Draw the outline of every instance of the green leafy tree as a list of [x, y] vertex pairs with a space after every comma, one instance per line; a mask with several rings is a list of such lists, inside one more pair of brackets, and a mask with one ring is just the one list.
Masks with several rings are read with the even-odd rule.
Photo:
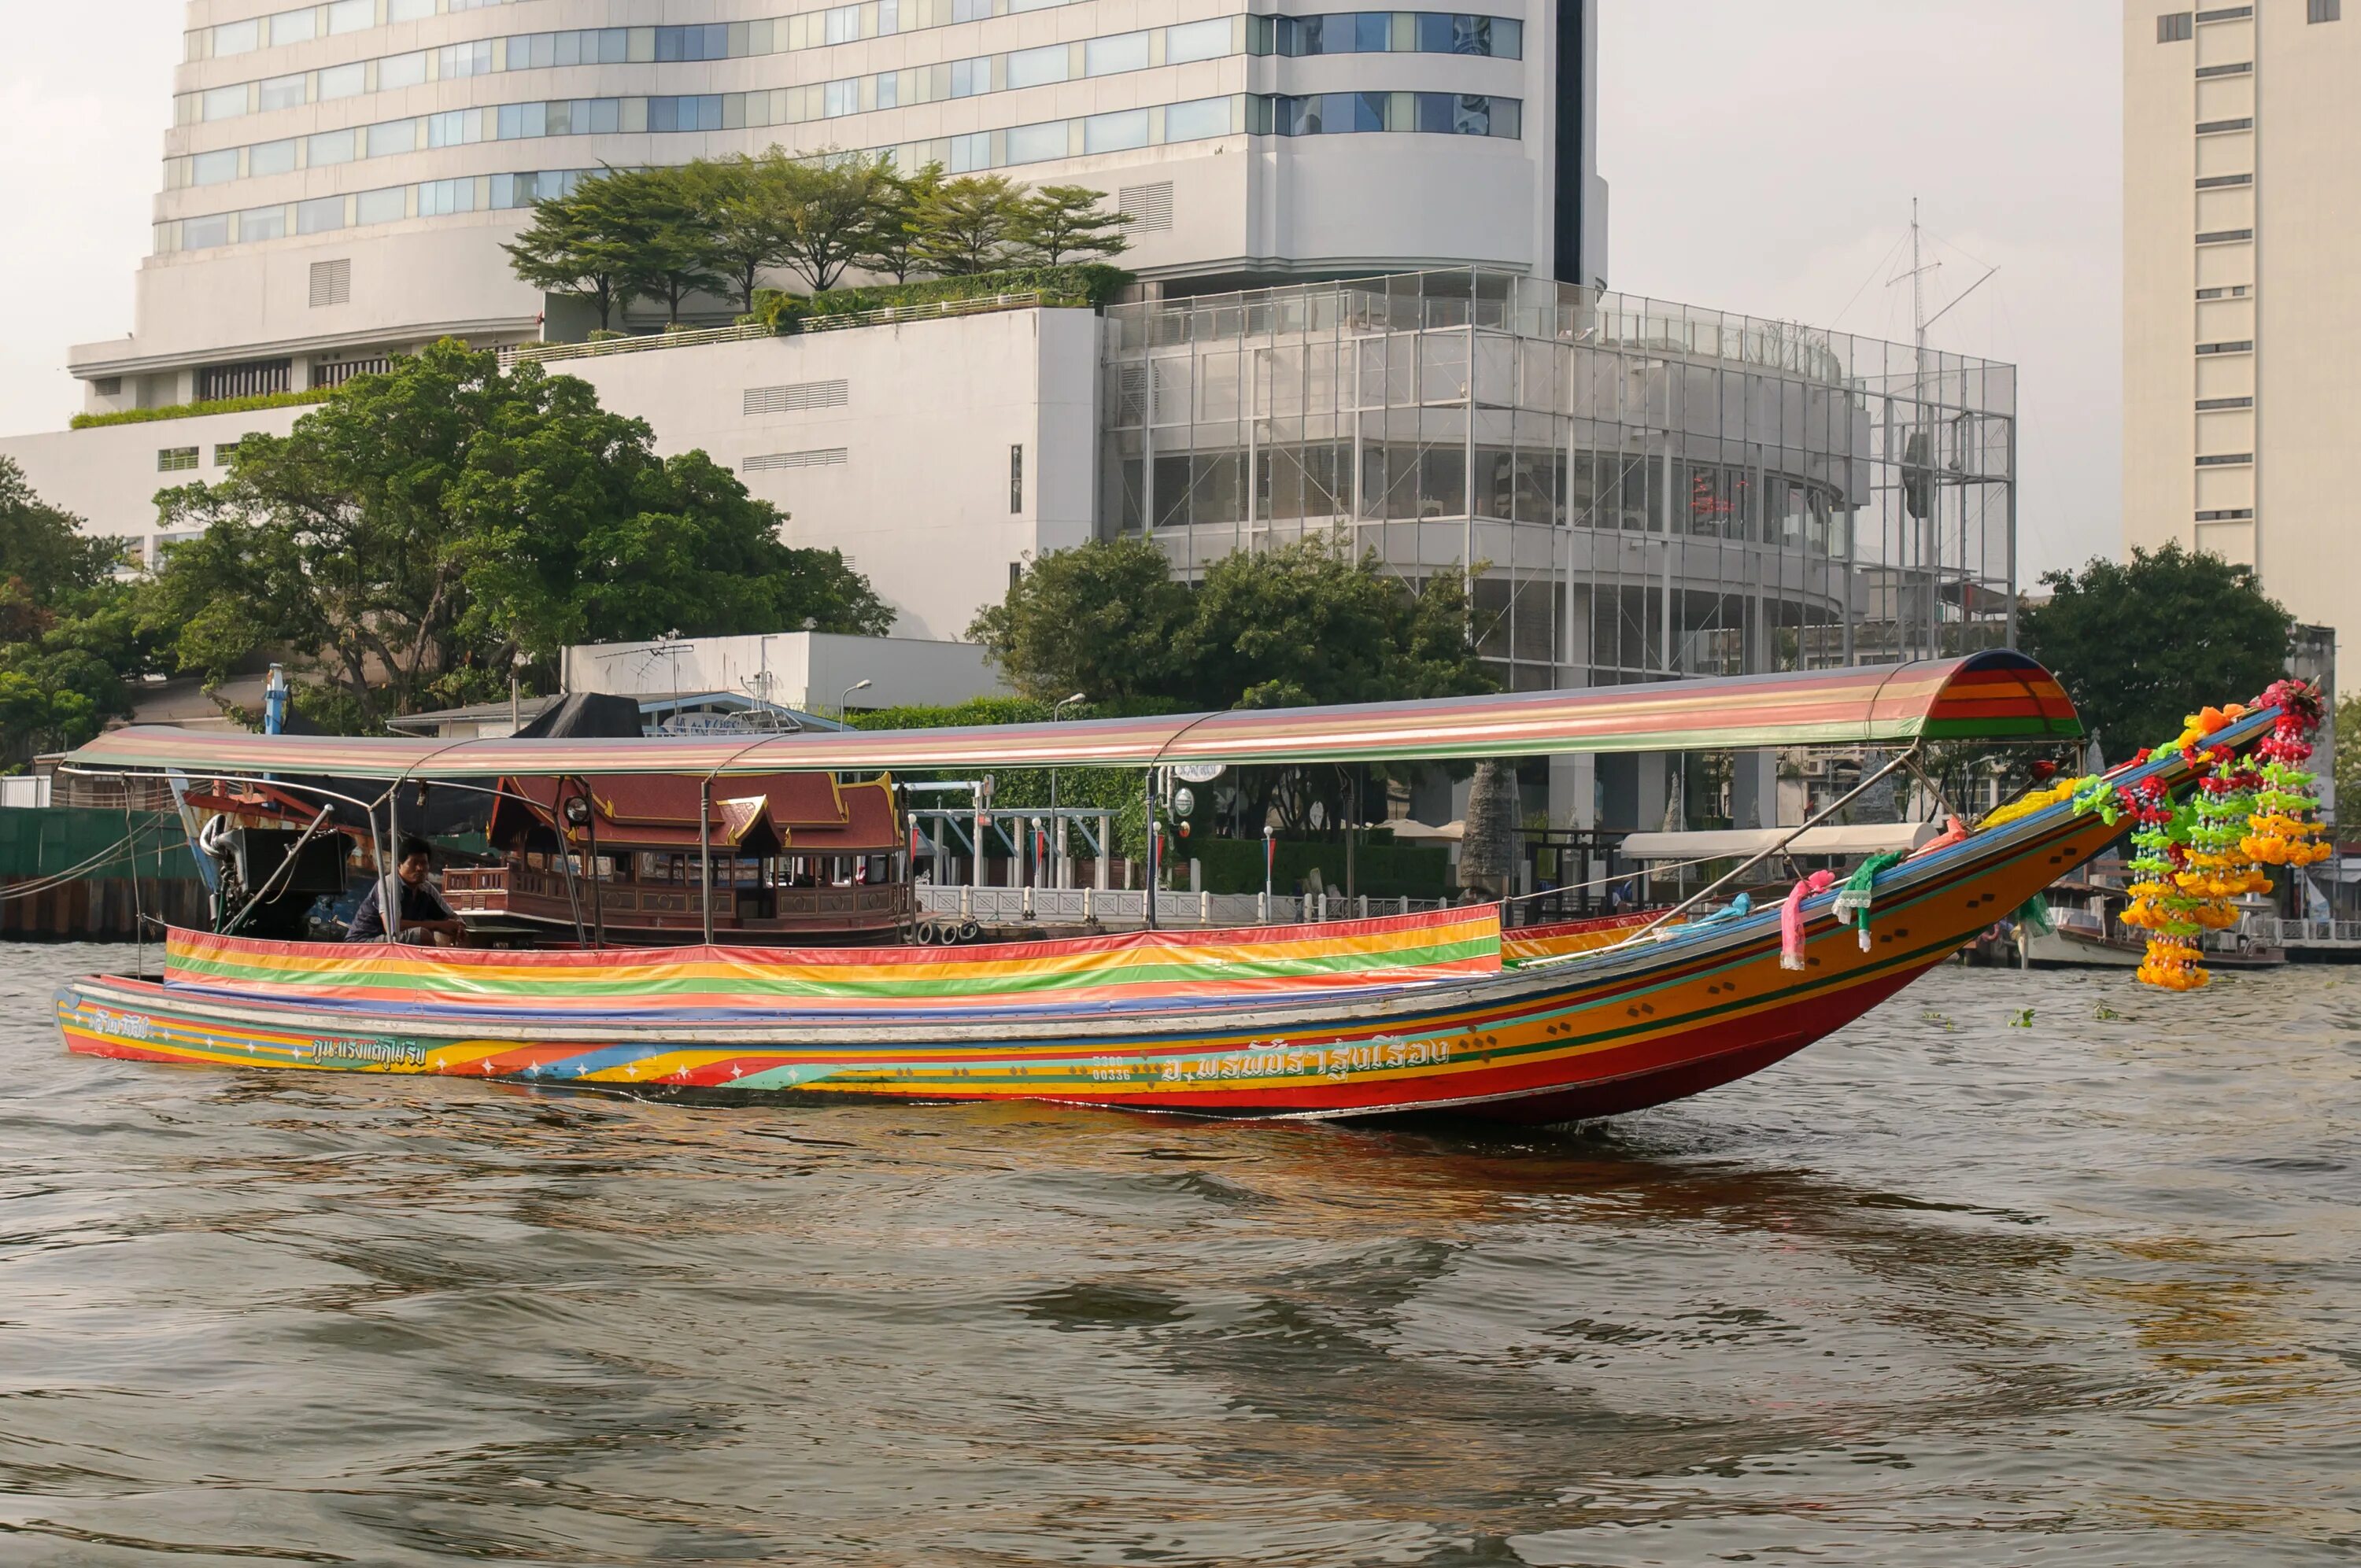
[[854, 631], [883, 630], [892, 612], [835, 554], [790, 550], [776, 538], [781, 517], [700, 453], [659, 458], [647, 424], [600, 410], [589, 384], [526, 365], [503, 370], [496, 356], [445, 340], [381, 376], [357, 378], [281, 437], [250, 436], [236, 452], [228, 478], [159, 496], [165, 526], [203, 532], [173, 549], [143, 596], [143, 623], [169, 640], [180, 667], [220, 678], [265, 648], [287, 648], [337, 692], [314, 706], [370, 729], [390, 715], [503, 692], [515, 652], [547, 664], [568, 641], [771, 630], [791, 624]]
[[83, 534], [77, 518], [43, 501], [34, 491], [16, 459], [0, 455], [0, 581], [13, 581], [35, 602], [49, 602], [71, 592], [90, 589], [109, 579], [115, 557], [114, 543]]
[[786, 265], [793, 249], [794, 210], [781, 180], [775, 177], [772, 159], [785, 160], [776, 149], [760, 160], [741, 154], [718, 160], [698, 159], [682, 169], [698, 219], [709, 233], [711, 267], [726, 278], [742, 313], [754, 312], [763, 274]]
[[1211, 706], [1281, 707], [1473, 694], [1493, 688], [1468, 636], [1463, 578], [1456, 570], [1438, 574], [1417, 594], [1385, 571], [1374, 553], [1356, 556], [1325, 537], [1261, 552], [1235, 551], [1210, 565], [1195, 596], [1195, 616], [1184, 650], [1197, 692]]
[[1005, 176], [968, 175], [945, 181], [919, 199], [914, 216], [917, 257], [928, 270], [952, 277], [987, 272], [1005, 268], [1016, 248], [1027, 201], [1017, 186]]
[[[1079, 691], [1099, 703], [1182, 711], [1440, 696], [1487, 691], [1495, 685], [1470, 641], [1465, 586], [1458, 572], [1440, 573], [1417, 592], [1387, 573], [1373, 554], [1356, 557], [1324, 536], [1268, 552], [1236, 552], [1213, 563], [1194, 590], [1172, 581], [1168, 559], [1155, 544], [1133, 536], [1093, 543], [1042, 557], [968, 630], [1027, 698], [1048, 702]], [[1319, 825], [1333, 835], [1352, 803], [1373, 802], [1386, 771], [1323, 767], [1242, 769], [1219, 786], [1211, 816], [1256, 827], [1274, 815], [1292, 832]]]
[[15, 461], [0, 455], [0, 762], [13, 764], [43, 749], [77, 745], [93, 736], [107, 719], [130, 712], [129, 680], [152, 664], [151, 645], [138, 634], [128, 603], [130, 589], [115, 578], [117, 542], [84, 535], [78, 519], [39, 499]]
[[1183, 688], [1181, 644], [1193, 618], [1190, 591], [1171, 580], [1170, 561], [1157, 546], [1134, 536], [1097, 541], [1042, 556], [1012, 583], [1002, 603], [983, 609], [969, 630], [969, 638], [985, 646], [1013, 685], [1031, 698], [1051, 702], [1079, 691], [1100, 702], [1176, 696]]
[[907, 283], [913, 275], [929, 270], [919, 252], [919, 214], [945, 182], [942, 164], [931, 162], [906, 175], [888, 168], [856, 243], [855, 263], [864, 270], [891, 277], [896, 284]]
[[2079, 573], [2051, 572], [2041, 579], [2052, 595], [2047, 603], [2028, 606], [2019, 619], [2019, 646], [2055, 673], [2074, 700], [2086, 725], [2099, 731], [2110, 758], [2164, 741], [2180, 730], [2184, 716], [2205, 705], [2251, 698], [2284, 674], [2293, 618], [2262, 591], [2252, 570], [2208, 554], [2186, 552], [2175, 542], [2153, 553], [2135, 547], [2127, 563], [2093, 558]]
[[1103, 208], [1104, 192], [1077, 185], [1051, 185], [1037, 188], [1024, 200], [1013, 237], [1026, 265], [1055, 266], [1081, 260], [1105, 259], [1129, 249], [1124, 231], [1135, 221], [1131, 214]]
[[572, 193], [536, 202], [533, 220], [514, 242], [503, 246], [519, 280], [544, 291], [585, 299], [598, 313], [601, 331], [613, 330], [615, 316], [629, 306], [637, 287], [637, 239], [591, 181]]
[[624, 273], [633, 294], [665, 304], [667, 326], [680, 324], [684, 302], [695, 294], [726, 294], [730, 285], [716, 234], [699, 212], [700, 173], [680, 167], [644, 170], [611, 170], [582, 182], [577, 192], [605, 230], [622, 236], [630, 247]]
[[776, 182], [789, 216], [788, 243], [782, 259], [818, 293], [832, 290], [866, 252], [873, 228], [895, 206], [897, 185], [887, 164], [879, 157], [830, 150], [811, 160], [795, 160], [774, 147], [762, 162], [764, 177]]

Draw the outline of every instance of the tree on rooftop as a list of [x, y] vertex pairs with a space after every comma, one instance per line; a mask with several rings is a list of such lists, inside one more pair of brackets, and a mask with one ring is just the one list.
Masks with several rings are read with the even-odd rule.
[[582, 182], [577, 192], [606, 231], [622, 236], [630, 245], [625, 274], [633, 293], [665, 304], [667, 326], [678, 326], [683, 304], [692, 294], [724, 294], [730, 285], [717, 236], [699, 211], [700, 175], [684, 166], [646, 170], [611, 170]]
[[773, 178], [768, 158], [759, 160], [741, 154], [717, 160], [699, 159], [685, 167], [682, 177], [689, 188], [697, 219], [710, 235], [709, 262], [728, 281], [742, 313], [752, 313], [763, 274], [787, 264], [792, 253], [794, 213], [782, 181]]
[[797, 160], [774, 147], [761, 162], [765, 178], [776, 183], [790, 218], [784, 263], [802, 276], [814, 292], [833, 289], [868, 247], [872, 228], [895, 198], [895, 183], [888, 165], [879, 157], [829, 150], [810, 160]]
[[898, 285], [928, 269], [919, 251], [918, 214], [944, 182], [944, 170], [940, 162], [931, 162], [907, 175], [887, 166], [867, 219], [857, 239], [855, 261], [864, 270], [889, 276]]
[[2293, 618], [2263, 592], [2251, 568], [2170, 543], [2153, 553], [2134, 547], [2129, 563], [2093, 558], [2078, 573], [2054, 570], [2041, 579], [2052, 596], [2048, 603], [2027, 607], [2019, 617], [2019, 645], [2056, 674], [2114, 760], [2169, 740], [2181, 729], [2184, 716], [2205, 705], [2249, 699], [2284, 674]]
[[586, 181], [583, 189], [535, 203], [533, 220], [514, 242], [503, 246], [517, 278], [545, 293], [564, 294], [585, 300], [597, 311], [601, 331], [613, 330], [615, 314], [627, 308], [635, 292], [636, 238], [598, 192], [585, 189], [596, 181]]
[[1026, 262], [1032, 265], [1055, 266], [1083, 260], [1104, 260], [1130, 248], [1124, 231], [1134, 220], [1132, 214], [1103, 208], [1104, 192], [1076, 185], [1050, 185], [1036, 188], [1024, 201], [1013, 238]]
[[967, 175], [947, 181], [920, 196], [914, 217], [917, 256], [928, 269], [947, 276], [969, 276], [1000, 269], [1008, 264], [1016, 251], [1026, 209], [1025, 197], [1017, 186], [1005, 176]]

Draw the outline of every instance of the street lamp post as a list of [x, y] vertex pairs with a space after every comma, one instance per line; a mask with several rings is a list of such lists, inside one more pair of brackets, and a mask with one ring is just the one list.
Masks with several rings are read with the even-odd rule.
[[[1058, 814], [1058, 770], [1053, 766], [1050, 771], [1049, 799], [1051, 830], [1055, 835], [1055, 850], [1052, 857], [1051, 885], [1062, 889], [1066, 883], [1067, 838], [1062, 820]], [[1058, 723], [1064, 707], [1087, 701], [1087, 694], [1078, 692], [1053, 704], [1050, 723]], [[1101, 847], [1102, 857], [1107, 852], [1104, 843]]]
[[840, 721], [849, 720], [849, 702], [851, 696], [857, 692], [870, 688], [873, 684], [873, 680], [865, 678], [844, 690], [840, 700]]

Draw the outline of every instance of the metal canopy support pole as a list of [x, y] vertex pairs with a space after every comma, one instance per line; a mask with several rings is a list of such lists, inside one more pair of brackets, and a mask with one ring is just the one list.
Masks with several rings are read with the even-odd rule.
[[714, 921], [712, 905], [713, 878], [710, 819], [712, 801], [712, 778], [709, 774], [700, 786], [700, 817], [701, 903], [704, 944], [710, 946], [714, 940]]
[[400, 900], [394, 893], [400, 842], [397, 819], [399, 789], [401, 782], [398, 778], [386, 793], [387, 822], [386, 854], [379, 859], [377, 895], [379, 903], [381, 923], [388, 941], [398, 941], [400, 937], [399, 914]]
[[587, 808], [585, 821], [587, 842], [586, 864], [592, 912], [592, 936], [594, 951], [604, 948], [603, 902], [603, 883], [599, 873], [596, 830], [597, 803], [586, 778], [577, 776], [575, 782], [580, 789]]
[[1144, 929], [1156, 928], [1156, 906], [1159, 840], [1156, 816], [1156, 770], [1151, 767], [1146, 771], [1144, 790], [1147, 842], [1144, 903]]

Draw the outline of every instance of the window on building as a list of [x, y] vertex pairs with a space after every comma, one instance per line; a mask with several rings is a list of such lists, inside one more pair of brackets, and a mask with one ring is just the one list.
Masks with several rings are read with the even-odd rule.
[[2341, 20], [2341, 0], [2308, 0], [2307, 19], [2309, 23], [2317, 24]]
[[213, 466], [216, 467], [228, 467], [237, 450], [238, 442], [215, 444], [214, 448]]
[[1021, 513], [1023, 507], [1023, 444], [1017, 444], [1010, 446], [1009, 467], [1009, 510], [1012, 514]]
[[2158, 16], [2157, 30], [2158, 42], [2162, 43], [2191, 40], [2193, 37], [2193, 12], [2180, 12]]
[[159, 472], [175, 472], [195, 470], [199, 465], [199, 447], [189, 446], [159, 449], [157, 468]]

